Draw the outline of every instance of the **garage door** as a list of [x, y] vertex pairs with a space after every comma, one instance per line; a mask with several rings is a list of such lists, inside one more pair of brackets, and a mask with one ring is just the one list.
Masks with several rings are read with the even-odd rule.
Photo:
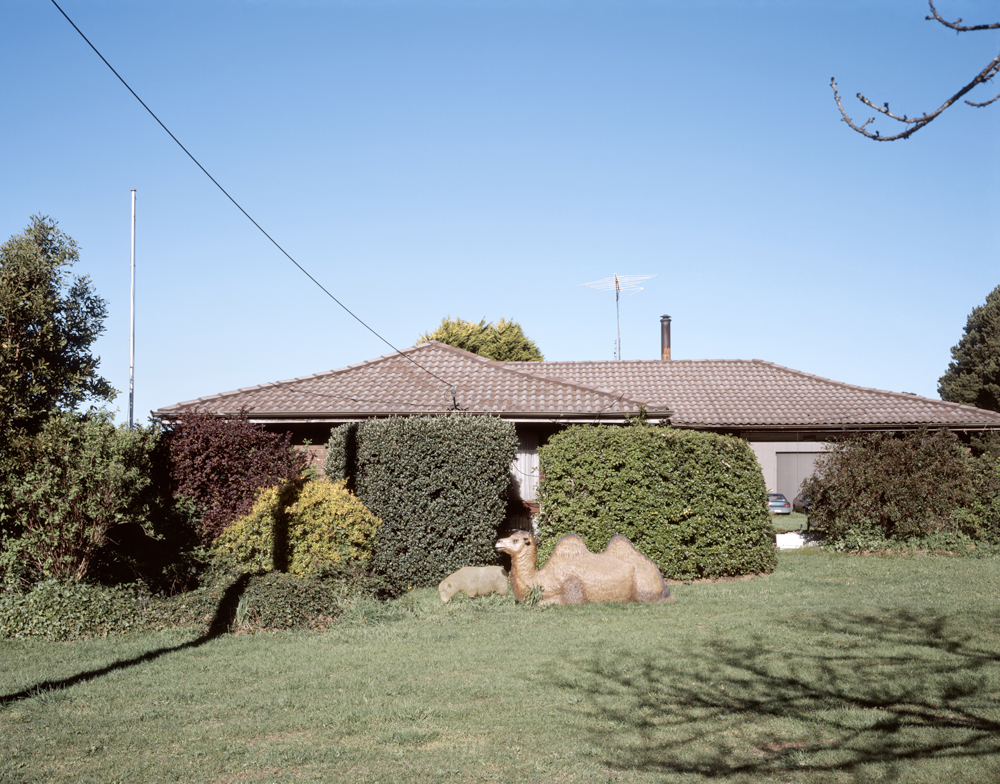
[[777, 492], [784, 494], [789, 501], [793, 500], [800, 491], [802, 483], [813, 473], [815, 463], [821, 452], [778, 452], [776, 456], [777, 460]]

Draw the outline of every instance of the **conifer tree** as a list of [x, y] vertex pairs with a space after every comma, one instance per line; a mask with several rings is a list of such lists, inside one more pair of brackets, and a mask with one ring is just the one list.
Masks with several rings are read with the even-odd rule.
[[984, 305], [975, 307], [969, 317], [962, 337], [958, 344], [951, 349], [953, 359], [944, 375], [939, 379], [938, 392], [943, 400], [1000, 412], [1000, 285], [988, 295]]

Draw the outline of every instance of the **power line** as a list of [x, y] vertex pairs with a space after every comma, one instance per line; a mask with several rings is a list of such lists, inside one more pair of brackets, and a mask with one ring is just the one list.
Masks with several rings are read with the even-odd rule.
[[[55, 0], [50, 0], [55, 7], [118, 79], [169, 136], [212, 182], [253, 225], [291, 262], [313, 283], [349, 315], [385, 344], [426, 373], [451, 388], [454, 401], [455, 386], [422, 366], [415, 360], [402, 352], [349, 309], [328, 290], [287, 252], [223, 187], [176, 137], [138, 95], [85, 35]], [[459, 407], [456, 400], [455, 407]]]

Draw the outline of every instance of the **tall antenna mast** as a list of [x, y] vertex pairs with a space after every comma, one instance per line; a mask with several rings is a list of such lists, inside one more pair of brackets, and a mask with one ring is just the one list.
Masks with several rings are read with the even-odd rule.
[[134, 425], [133, 413], [134, 409], [134, 356], [135, 350], [134, 346], [135, 330], [135, 216], [136, 190], [131, 188], [131, 284], [130, 307], [130, 361], [129, 384], [129, 430], [133, 429]]
[[615, 275], [596, 281], [577, 285], [585, 286], [601, 290], [615, 290], [617, 337], [615, 353], [615, 359], [620, 361], [621, 357], [620, 322], [619, 299], [620, 292], [627, 291], [633, 294], [643, 289], [638, 283], [649, 279], [657, 275]]

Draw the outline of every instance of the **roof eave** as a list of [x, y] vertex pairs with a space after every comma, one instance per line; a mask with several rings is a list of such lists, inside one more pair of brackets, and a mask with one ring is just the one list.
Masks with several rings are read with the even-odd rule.
[[[313, 412], [291, 411], [247, 411], [249, 421], [261, 423], [280, 422], [291, 424], [312, 424], [352, 422], [393, 417], [424, 416], [437, 416], [456, 413], [480, 416], [494, 416], [517, 423], [540, 422], [560, 423], [565, 422], [605, 422], [610, 423], [623, 422], [638, 415], [632, 412], [587, 411], [583, 412], [541, 411], [470, 411], [441, 409], [437, 410], [394, 411], [321, 411]], [[171, 421], [192, 412], [159, 410], [150, 414], [156, 419]], [[651, 420], [669, 420], [673, 412], [669, 410], [646, 411], [647, 418]], [[230, 416], [234, 413], [218, 413], [220, 417]]]
[[1000, 431], [1000, 422], [976, 423], [863, 423], [841, 424], [761, 424], [747, 423], [709, 424], [693, 422], [673, 422], [673, 426], [681, 429], [769, 432], [806, 432], [829, 433], [864, 431], [868, 432], [931, 429], [942, 429], [969, 431]]

